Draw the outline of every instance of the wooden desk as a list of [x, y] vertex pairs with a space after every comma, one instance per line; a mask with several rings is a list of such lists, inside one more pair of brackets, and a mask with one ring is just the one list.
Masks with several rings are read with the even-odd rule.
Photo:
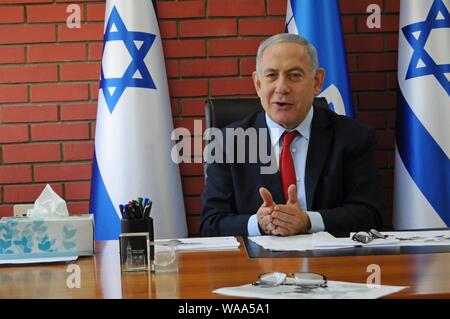
[[69, 275], [66, 264], [41, 265], [8, 267], [0, 266], [0, 298], [181, 298], [226, 298], [211, 292], [216, 288], [246, 284], [256, 280], [259, 274], [275, 270], [287, 272], [310, 271], [325, 274], [329, 280], [347, 281], [365, 283], [369, 275], [366, 271], [368, 264], [378, 264], [381, 268], [381, 284], [409, 286], [411, 287], [388, 298], [411, 298], [419, 297], [450, 298], [450, 253], [373, 256], [363, 256], [257, 259], [248, 258], [243, 244], [238, 250], [207, 252], [184, 252], [179, 255], [180, 272], [168, 274], [130, 273], [120, 273], [118, 241], [109, 241], [105, 242], [96, 242], [96, 255], [92, 257], [81, 257], [74, 263], [80, 267], [81, 275], [81, 288], [67, 288], [66, 281]]

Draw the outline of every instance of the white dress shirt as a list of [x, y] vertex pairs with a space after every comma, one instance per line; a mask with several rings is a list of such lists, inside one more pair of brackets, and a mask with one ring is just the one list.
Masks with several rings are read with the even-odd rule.
[[[313, 106], [311, 108], [304, 120], [294, 129], [301, 133], [291, 142], [291, 152], [293, 159], [296, 176], [297, 196], [301, 206], [309, 216], [311, 224], [310, 233], [323, 231], [325, 229], [322, 216], [318, 212], [310, 211], [306, 211], [306, 201], [305, 186], [304, 182], [305, 178], [305, 173], [306, 159], [308, 150], [311, 128], [311, 124], [314, 112]], [[268, 128], [274, 153], [277, 163], [277, 167], [279, 167], [279, 159], [282, 146], [281, 136], [282, 136], [286, 129], [271, 119], [266, 112], [265, 116]], [[250, 237], [260, 235], [256, 213], [249, 218], [247, 230]]]

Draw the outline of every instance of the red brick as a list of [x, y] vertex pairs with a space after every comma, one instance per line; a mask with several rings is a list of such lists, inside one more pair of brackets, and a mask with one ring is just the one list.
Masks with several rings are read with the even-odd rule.
[[47, 3], [54, 2], [54, 0], [1, 0], [1, 3], [4, 4], [11, 4], [28, 3]]
[[397, 51], [399, 46], [398, 45], [398, 34], [387, 34], [383, 37], [385, 37], [386, 45], [386, 51]]
[[237, 75], [238, 71], [237, 60], [233, 59], [220, 59], [200, 60], [196, 59], [194, 60], [187, 60], [181, 61], [181, 76], [186, 77], [203, 77], [216, 76]]
[[367, 7], [372, 4], [377, 4], [380, 8], [382, 12], [383, 10], [383, 0], [357, 0], [359, 1], [340, 0], [339, 2], [340, 4], [340, 8], [341, 14], [353, 14], [351, 13], [367, 14]]
[[221, 16], [261, 16], [265, 15], [265, 5], [264, 0], [208, 0], [208, 17]]
[[384, 41], [383, 36], [379, 35], [346, 35], [345, 40], [346, 52], [380, 52], [384, 50]]
[[[381, 169], [383, 184], [383, 188], [386, 190], [392, 190], [392, 187], [394, 179], [394, 171], [390, 169], [383, 169], [382, 171]], [[386, 199], [386, 207], [392, 207], [392, 203], [390, 201], [389, 195], [385, 195]], [[385, 215], [389, 214], [389, 210], [388, 210], [384, 213]], [[382, 217], [385, 218], [387, 217]]]
[[56, 45], [33, 45], [28, 48], [28, 62], [46, 62], [69, 61], [81, 61], [86, 60], [86, 44], [58, 44]]
[[239, 22], [239, 35], [271, 35], [284, 32], [285, 18], [280, 18], [276, 19], [241, 19]]
[[163, 42], [164, 50], [164, 54], [166, 58], [183, 57], [203, 57], [206, 53], [206, 49], [205, 40], [167, 40]]
[[396, 113], [393, 109], [392, 111], [387, 111], [387, 126], [388, 128], [395, 129], [396, 123]]
[[183, 194], [186, 195], [199, 195], [203, 192], [204, 186], [204, 179], [202, 178], [194, 178], [188, 177], [190, 178], [183, 178], [182, 180], [183, 190]]
[[31, 125], [31, 136], [33, 141], [69, 140], [84, 139], [89, 139], [89, 123], [51, 123], [49, 124], [37, 124]]
[[1, 8], [0, 15], [0, 19], [1, 23], [19, 23], [24, 22], [24, 11], [22, 6], [5, 6]]
[[37, 162], [58, 161], [61, 159], [60, 146], [59, 144], [20, 144], [16, 145], [11, 145], [3, 146], [3, 163], [18, 163]]
[[60, 3], [64, 3], [68, 2], [72, 3], [77, 2], [98, 2], [98, 0], [57, 0], [54, 2]]
[[102, 43], [90, 43], [89, 46], [89, 60], [92, 61], [99, 61], [102, 59], [102, 55], [103, 45]]
[[[33, 203], [42, 192], [46, 186], [46, 184], [31, 184], [29, 185], [22, 185], [4, 186], [4, 202], [15, 203]], [[62, 196], [62, 184], [50, 184], [53, 190], [61, 196]]]
[[386, 151], [375, 150], [375, 161], [377, 168], [387, 168], [388, 166], [388, 152]]
[[16, 26], [0, 26], [0, 44], [26, 43], [49, 42], [53, 42], [56, 40], [55, 27], [52, 25], [18, 25]]
[[82, 41], [99, 40], [103, 40], [103, 23], [91, 23], [89, 24], [81, 24], [81, 28], [75, 28], [71, 29], [65, 25], [58, 25], [58, 37], [59, 41]]
[[178, 99], [171, 99], [171, 107], [172, 117], [175, 117], [179, 115], [180, 113], [179, 108], [179, 104]]
[[31, 87], [31, 98], [33, 102], [56, 101], [65, 101], [88, 100], [88, 84], [56, 84], [54, 85], [35, 85]]
[[63, 163], [65, 164], [51, 165], [38, 165], [34, 166], [34, 175], [35, 181], [39, 182], [48, 181], [62, 181], [89, 180], [91, 177], [91, 164], [73, 164]]
[[[186, 118], [182, 119], [175, 119], [174, 122], [174, 128], [183, 128], [187, 129], [190, 133], [191, 135], [198, 134], [195, 130], [195, 125], [199, 125], [197, 121], [201, 121], [200, 125], [202, 130], [201, 134], [204, 134], [203, 133], [205, 129], [205, 122], [204, 118], [200, 119], [201, 118]], [[192, 141], [192, 147], [194, 146], [194, 138]], [[194, 152], [194, 149], [192, 149], [192, 152]], [[198, 141], [195, 143], [199, 143]]]
[[287, 1], [273, 0], [268, 0], [267, 3], [268, 14], [271, 15], [277, 15], [286, 16], [287, 8]]
[[254, 58], [241, 58], [240, 61], [240, 68], [239, 66], [240, 71], [239, 75], [250, 75], [255, 71], [256, 67], [256, 59]]
[[21, 106], [6, 106], [0, 107], [0, 118], [3, 123], [37, 122], [52, 121], [57, 121], [57, 105], [29, 105], [25, 106]]
[[256, 94], [252, 78], [248, 77], [246, 78], [231, 78], [215, 79], [211, 79], [211, 96], [235, 95]]
[[372, 54], [362, 55], [358, 57], [359, 65], [359, 71], [383, 71], [396, 70], [397, 66], [397, 53], [387, 53], [383, 54]]
[[398, 89], [398, 81], [397, 72], [391, 72], [387, 74], [387, 89]]
[[0, 183], [4, 184], [21, 183], [26, 183], [32, 181], [32, 175], [31, 166], [27, 165], [16, 165], [12, 166], [0, 166]]
[[101, 63], [90, 63], [88, 64], [62, 64], [60, 67], [61, 73], [61, 81], [67, 81], [88, 80], [100, 80], [100, 73]]
[[[27, 20], [29, 23], [44, 22], [66, 22], [66, 20], [69, 15], [66, 11], [68, 5], [36, 5], [32, 6], [27, 6]], [[83, 8], [81, 8], [81, 17], [83, 17]]]
[[[0, 217], [9, 217], [13, 216], [13, 206], [11, 205], [0, 205]], [[0, 189], [1, 191], [1, 187]]]
[[184, 176], [203, 176], [203, 163], [181, 163], [180, 166], [181, 175]]
[[191, 215], [193, 216], [187, 216], [187, 220], [188, 234], [189, 237], [199, 237], [200, 221], [200, 217], [195, 215]]
[[208, 93], [208, 81], [205, 79], [195, 79], [191, 80], [188, 79], [184, 80], [169, 80], [170, 96], [173, 97], [178, 97], [199, 96], [206, 96]]
[[355, 32], [356, 26], [356, 21], [355, 16], [341, 16], [342, 29], [343, 29], [344, 34], [347, 33], [351, 33]]
[[201, 201], [199, 197], [188, 197], [184, 199], [184, 202], [187, 214], [200, 214], [201, 208]]
[[348, 71], [351, 72], [356, 72], [357, 70], [357, 60], [355, 55], [347, 55], [347, 59]]
[[181, 102], [181, 109], [182, 107], [181, 115], [184, 116], [204, 116], [205, 112], [205, 100], [203, 99], [198, 99], [192, 100], [182, 99]]
[[237, 23], [235, 19], [216, 19], [212, 20], [188, 20], [179, 22], [180, 28], [180, 35], [183, 37], [194, 37], [217, 36], [231, 36], [237, 34]]
[[395, 140], [395, 131], [393, 130], [385, 130], [381, 131], [376, 131], [375, 134], [378, 148], [381, 149], [392, 149], [394, 148]]
[[178, 78], [180, 74], [179, 73], [179, 61], [177, 60], [166, 60], [165, 62], [167, 77], [170, 78]]
[[84, 214], [88, 214], [89, 212], [89, 202], [68, 202], [67, 205], [68, 210], [70, 215]]
[[90, 21], [103, 21], [105, 17], [105, 5], [104, 3], [100, 3], [98, 4], [88, 4], [87, 7], [87, 20]]
[[23, 85], [17, 85], [15, 86], [0, 86], [0, 103], [6, 103], [23, 102], [27, 102], [28, 100], [27, 86]]
[[354, 73], [350, 74], [351, 86], [353, 91], [358, 91], [379, 90], [383, 90], [386, 88], [385, 73]]
[[29, 140], [28, 131], [28, 126], [26, 125], [1, 125], [0, 128], [0, 144], [7, 143], [11, 143], [24, 142]]
[[23, 47], [18, 47], [2, 46], [4, 47], [0, 47], [0, 63], [24, 63], [25, 61], [25, 48]]
[[79, 142], [63, 143], [63, 161], [81, 160], [92, 160], [94, 152], [94, 143], [91, 141], [87, 142]]
[[58, 80], [57, 71], [57, 65], [49, 65], [45, 66], [37, 65], [29, 65], [31, 66], [9, 67], [0, 69], [0, 83], [16, 83], [39, 82], [52, 82]]
[[369, 93], [359, 93], [359, 104], [361, 109], [374, 109], [378, 110], [385, 109], [395, 109], [397, 102], [397, 94], [394, 92], [373, 92]]
[[159, 1], [157, 4], [157, 9], [159, 19], [174, 18], [182, 18], [205, 17], [205, 4], [204, 0], [196, 1], [169, 2], [169, 1], [165, 2]]
[[237, 56], [250, 55], [255, 56], [259, 45], [264, 39], [242, 39], [238, 40], [232, 39], [233, 40], [225, 39], [218, 40], [208, 40], [208, 50], [209, 56]]
[[357, 120], [364, 123], [369, 126], [373, 128], [381, 129], [385, 129], [386, 127], [386, 114], [383, 112], [360, 112], [357, 117]]
[[89, 89], [90, 95], [90, 99], [96, 101], [98, 100], [99, 86], [99, 82], [89, 83], [90, 91]]
[[384, 12], [393, 13], [399, 13], [400, 9], [400, 0], [387, 0], [389, 1], [385, 1], [385, 5]]
[[68, 200], [89, 200], [90, 196], [90, 182], [85, 182], [81, 183], [69, 183], [65, 184], [65, 199]]
[[63, 120], [90, 120], [96, 118], [97, 110], [97, 104], [67, 104], [60, 106], [61, 118]]
[[173, 38], [177, 37], [177, 23], [174, 21], [160, 21], [159, 23], [161, 38], [165, 39], [168, 38]]
[[187, 223], [189, 236], [198, 236], [199, 234], [200, 220], [199, 216], [187, 216]]
[[362, 16], [357, 18], [357, 28], [358, 32], [372, 32], [376, 33], [383, 32], [398, 32], [399, 28], [399, 16], [397, 15], [382, 15], [381, 18], [381, 24], [380, 28], [371, 28], [373, 29], [368, 28], [367, 24], [367, 20], [368, 16]]

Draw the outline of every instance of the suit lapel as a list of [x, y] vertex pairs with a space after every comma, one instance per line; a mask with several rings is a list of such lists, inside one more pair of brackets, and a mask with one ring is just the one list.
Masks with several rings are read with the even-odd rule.
[[[284, 204], [286, 201], [282, 190], [280, 173], [277, 167], [276, 173], [270, 174], [261, 174], [261, 168], [269, 165], [267, 164], [262, 164], [259, 160], [258, 162], [257, 169], [262, 178], [265, 187], [271, 192], [274, 202], [278, 204]], [[267, 130], [266, 138], [266, 148], [272, 157], [274, 153], [273, 151], [269, 132], [265, 118], [265, 113], [261, 111], [257, 116], [255, 124], [258, 134], [261, 127]], [[272, 158], [272, 161], [275, 161], [275, 158]], [[259, 134], [257, 135], [261, 138]]]
[[311, 126], [311, 132], [306, 163], [305, 174], [305, 188], [307, 203], [307, 209], [312, 209], [312, 205], [315, 193], [320, 176], [327, 158], [328, 151], [330, 147], [332, 139], [332, 131], [329, 124], [329, 120], [326, 115], [326, 111], [316, 107], [314, 109], [314, 114]]

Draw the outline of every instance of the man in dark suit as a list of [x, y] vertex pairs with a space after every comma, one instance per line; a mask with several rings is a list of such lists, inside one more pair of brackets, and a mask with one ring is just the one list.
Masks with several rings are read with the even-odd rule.
[[[263, 162], [259, 159], [255, 164], [248, 160], [255, 149], [245, 144], [244, 150], [233, 142], [231, 151], [226, 139], [223, 150], [226, 162], [208, 164], [206, 184], [202, 199], [202, 206], [200, 230], [203, 236], [248, 235], [268, 234], [285, 236], [322, 231], [337, 232], [357, 231], [380, 227], [382, 223], [381, 211], [383, 202], [381, 177], [375, 166], [373, 153], [375, 143], [373, 130], [347, 117], [338, 115], [329, 110], [313, 106], [314, 96], [320, 93], [325, 74], [324, 70], [319, 68], [316, 49], [305, 39], [297, 35], [279, 34], [266, 39], [260, 46], [257, 53], [256, 70], [253, 74], [255, 87], [265, 112], [257, 113], [224, 129], [256, 129], [258, 133], [267, 130], [267, 134], [258, 134], [257, 140], [265, 139], [279, 170], [272, 174], [262, 173]], [[243, 152], [247, 161], [243, 163], [237, 163], [235, 154]]]

